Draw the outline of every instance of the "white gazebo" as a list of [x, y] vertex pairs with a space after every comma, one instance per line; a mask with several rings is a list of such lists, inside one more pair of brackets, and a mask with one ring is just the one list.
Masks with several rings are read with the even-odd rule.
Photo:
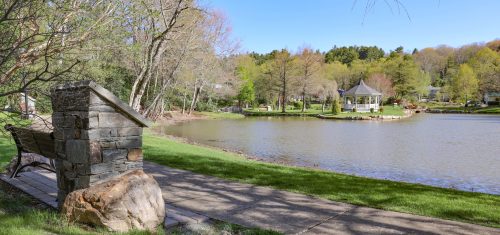
[[344, 93], [344, 111], [352, 111], [355, 107], [357, 112], [370, 112], [371, 107], [375, 112], [379, 112], [379, 104], [381, 99], [382, 93], [366, 85], [362, 79], [358, 84]]

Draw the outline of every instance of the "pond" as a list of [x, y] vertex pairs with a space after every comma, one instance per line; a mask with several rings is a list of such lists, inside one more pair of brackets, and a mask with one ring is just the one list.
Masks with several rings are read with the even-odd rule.
[[310, 166], [332, 171], [368, 177], [424, 184], [470, 191], [500, 194], [500, 116], [487, 115], [432, 114], [418, 114], [411, 118], [395, 121], [360, 121], [326, 120], [311, 118], [254, 117], [235, 120], [200, 120], [164, 127], [162, 131], [166, 134], [185, 138], [203, 144], [245, 153], [267, 161], [284, 163], [301, 166]]

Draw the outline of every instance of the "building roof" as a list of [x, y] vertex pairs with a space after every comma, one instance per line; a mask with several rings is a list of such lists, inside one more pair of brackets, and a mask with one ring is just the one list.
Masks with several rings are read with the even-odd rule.
[[99, 96], [110, 103], [114, 107], [133, 120], [138, 123], [143, 127], [147, 127], [151, 125], [150, 121], [145, 118], [117, 97], [111, 92], [92, 81], [82, 81], [64, 84], [56, 87], [55, 90], [77, 87], [88, 87], [92, 90]]
[[366, 95], [382, 95], [380, 92], [372, 88], [365, 84], [363, 80], [360, 80], [358, 84], [359, 85], [357, 85], [345, 92], [345, 95], [350, 96], [355, 96], [361, 95], [359, 96]]

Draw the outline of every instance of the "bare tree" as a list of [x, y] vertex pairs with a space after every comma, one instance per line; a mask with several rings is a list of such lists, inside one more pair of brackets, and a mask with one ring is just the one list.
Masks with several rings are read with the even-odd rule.
[[[38, 0], [29, 1], [15, 0], [4, 0], [0, 5], [0, 98], [5, 98], [14, 102], [9, 102], [10, 108], [6, 111], [24, 114], [26, 117], [33, 116], [49, 126], [47, 121], [33, 113], [27, 114], [30, 110], [27, 106], [28, 92], [43, 96], [49, 96], [49, 90], [53, 81], [73, 79], [79, 74], [87, 58], [83, 56], [82, 48], [101, 35], [103, 27], [107, 27], [112, 20], [116, 7], [115, 2], [76, 0], [65, 1], [61, 0], [44, 1]], [[21, 107], [21, 113], [11, 104], [16, 102], [21, 93], [23, 93], [26, 107]]]
[[319, 53], [315, 53], [312, 49], [308, 47], [303, 47], [298, 55], [298, 67], [299, 71], [298, 82], [300, 88], [300, 92], [302, 99], [302, 112], [305, 112], [306, 106], [306, 96], [310, 91], [313, 85], [317, 79], [316, 75], [321, 67], [321, 61], [324, 61], [323, 56]]
[[270, 69], [268, 73], [272, 78], [277, 79], [279, 86], [279, 90], [280, 96], [278, 99], [279, 104], [283, 113], [287, 112], [286, 111], [286, 107], [288, 99], [288, 90], [290, 87], [290, 83], [292, 78], [292, 74], [291, 72], [293, 68], [292, 63], [294, 59], [291, 55], [285, 48], [280, 51], [274, 53], [274, 57], [271, 64]]
[[138, 64], [138, 73], [132, 87], [129, 100], [129, 104], [134, 110], [139, 111], [142, 98], [148, 85], [152, 79], [165, 52], [169, 43], [173, 40], [177, 31], [184, 26], [178, 22], [180, 18], [188, 10], [193, 8], [192, 1], [184, 0], [149, 0], [139, 2], [131, 1], [125, 9], [125, 13], [129, 18], [129, 26], [133, 32], [133, 40], [136, 45], [142, 48], [140, 55], [143, 55]]

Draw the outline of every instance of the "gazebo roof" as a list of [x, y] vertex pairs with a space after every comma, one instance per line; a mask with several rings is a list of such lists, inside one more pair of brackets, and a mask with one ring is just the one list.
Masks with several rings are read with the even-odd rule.
[[363, 80], [360, 80], [358, 84], [359, 85], [357, 85], [345, 92], [345, 95], [350, 96], [355, 96], [361, 95], [359, 96], [367, 95], [365, 96], [374, 95], [372, 96], [378, 95], [382, 95], [380, 92], [372, 88], [365, 84]]

